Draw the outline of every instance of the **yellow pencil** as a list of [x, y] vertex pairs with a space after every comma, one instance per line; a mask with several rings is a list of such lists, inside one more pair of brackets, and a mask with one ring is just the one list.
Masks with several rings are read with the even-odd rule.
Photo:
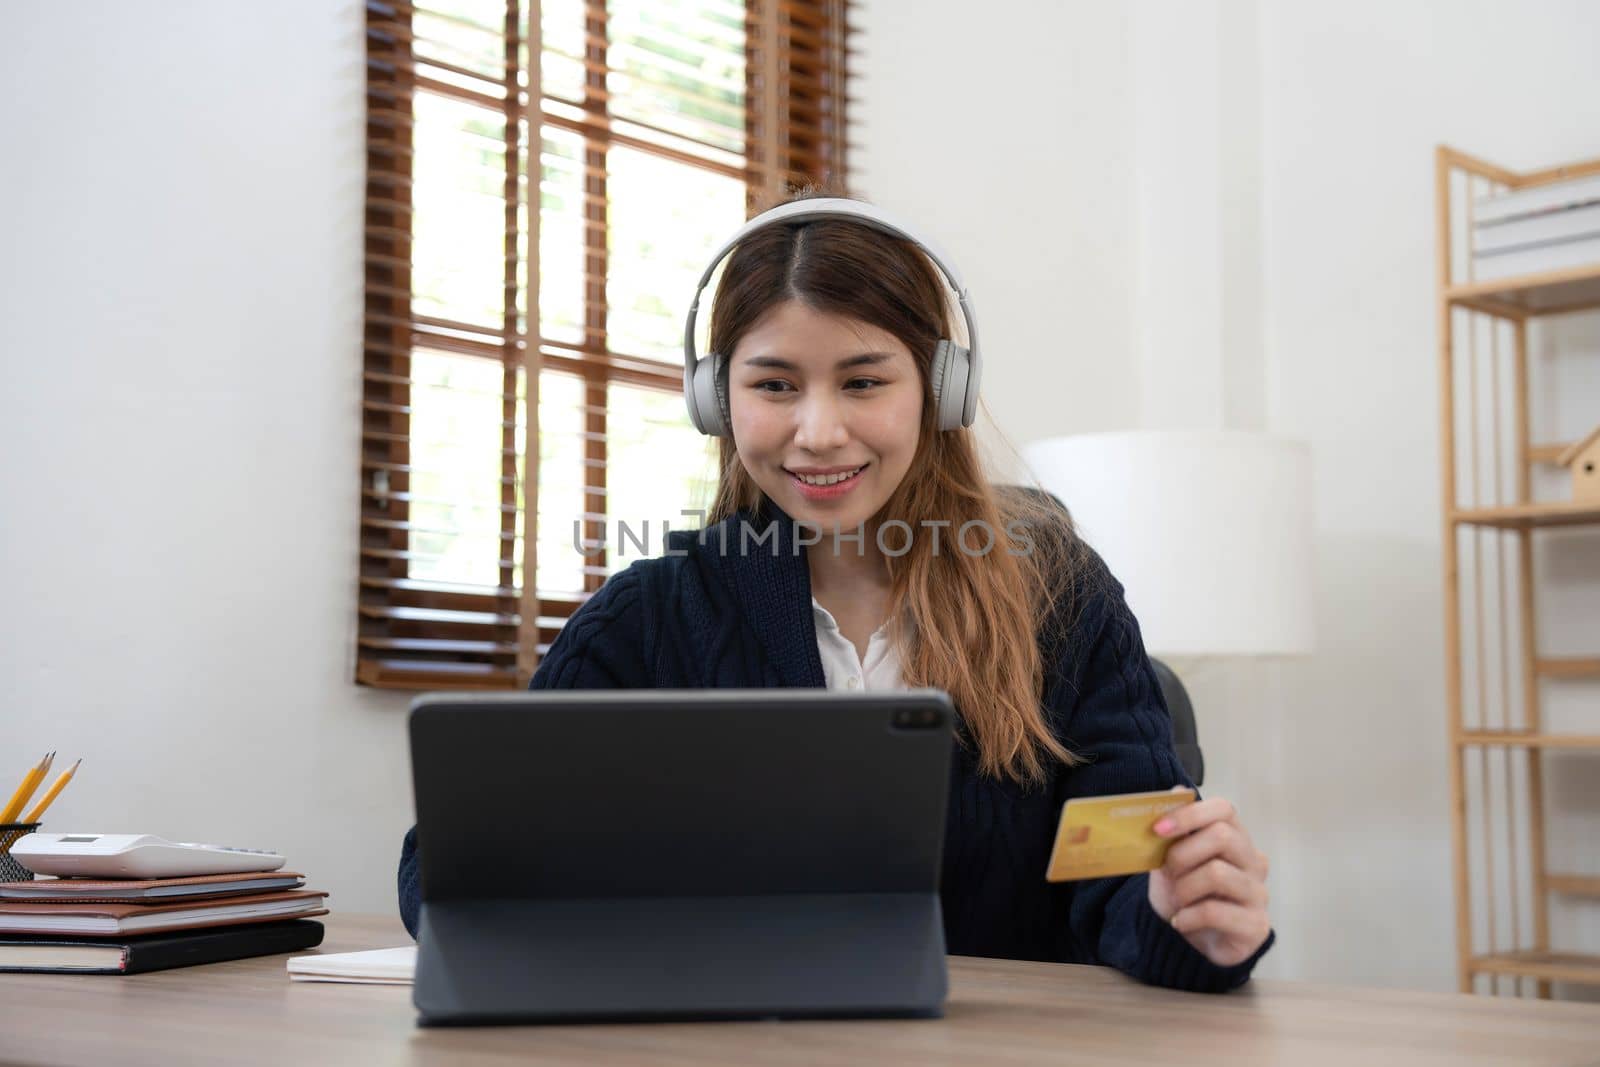
[[0, 811], [0, 823], [12, 823], [49, 770], [54, 754], [53, 750], [27, 773], [4, 809]]
[[45, 811], [71, 779], [82, 762], [81, 757], [74, 765], [62, 773], [34, 807], [20, 822], [26, 824], [38, 823], [41, 817]]

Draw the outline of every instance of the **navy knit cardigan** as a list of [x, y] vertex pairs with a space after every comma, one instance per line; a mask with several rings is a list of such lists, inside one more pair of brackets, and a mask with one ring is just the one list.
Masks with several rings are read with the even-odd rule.
[[[970, 746], [955, 745], [941, 877], [941, 895], [947, 947], [951, 954], [1110, 965], [1148, 984], [1219, 993], [1243, 984], [1276, 935], [1244, 963], [1225, 968], [1212, 964], [1154, 912], [1147, 899], [1147, 875], [1052, 884], [1043, 878], [1061, 809], [1067, 798], [1165, 789], [1189, 782], [1172, 746], [1168, 711], [1121, 587], [1091, 552], [1068, 638], [1055, 646], [1045, 705], [1058, 738], [1085, 763], [1053, 771], [1047, 784], [1030, 788], [979, 774]], [[726, 521], [727, 552], [715, 525], [699, 537], [680, 530], [669, 537], [671, 555], [639, 561], [613, 577], [567, 622], [531, 681], [533, 689], [824, 687], [813, 620], [809, 568], [786, 515], [773, 507], [778, 539], [740, 551], [740, 521], [760, 534], [771, 518], [740, 515]], [[415, 827], [405, 837], [398, 875], [400, 912], [407, 929], [416, 934], [419, 900]]]

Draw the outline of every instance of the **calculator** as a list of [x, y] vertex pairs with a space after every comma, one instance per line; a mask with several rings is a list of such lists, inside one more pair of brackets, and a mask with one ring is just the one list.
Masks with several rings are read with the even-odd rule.
[[70, 877], [153, 879], [236, 873], [273, 871], [283, 866], [286, 858], [273, 851], [188, 842], [172, 842], [154, 835], [51, 833], [34, 832], [20, 837], [12, 847], [11, 856], [33, 873]]

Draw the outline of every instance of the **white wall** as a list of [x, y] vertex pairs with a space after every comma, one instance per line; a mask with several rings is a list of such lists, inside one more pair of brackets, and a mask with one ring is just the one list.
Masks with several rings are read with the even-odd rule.
[[[1013, 441], [1110, 428], [1205, 426], [1262, 428], [1308, 440], [1314, 449], [1319, 649], [1311, 658], [1278, 664], [1199, 664], [1190, 678], [1209, 759], [1208, 791], [1235, 799], [1274, 861], [1273, 912], [1282, 940], [1258, 974], [1445, 989], [1455, 986], [1444, 701], [1433, 254], [1433, 146], [1442, 141], [1513, 168], [1531, 168], [1600, 155], [1600, 69], [1592, 62], [1600, 9], [1578, 0], [1540, 2], [1168, 0], [917, 4], [916, 16], [886, 0], [864, 6], [863, 192], [928, 224], [966, 271], [984, 320], [989, 404]], [[1534, 439], [1571, 439], [1600, 412], [1594, 336], [1571, 324], [1536, 342]], [[1593, 611], [1597, 552], [1569, 542], [1541, 568], [1562, 586], [1540, 609], [1546, 648], [1589, 656], [1600, 643]], [[1594, 835], [1593, 757], [1571, 757], [1552, 769], [1552, 846], [1576, 853], [1568, 869], [1600, 870]], [[1593, 903], [1557, 910], [1555, 925], [1567, 945], [1600, 950]], [[928, 177], [951, 143], [973, 146], [952, 183]], [[1592, 689], [1550, 695], [1586, 705], [1594, 729]], [[1021, 173], [997, 153], [1022, 145]]]
[[[865, 54], [857, 75], [862, 144], [851, 160], [855, 191], [921, 227], [952, 257], [973, 295], [985, 357], [982, 399], [1005, 438], [1018, 445], [1063, 424], [1097, 430], [1123, 427], [1136, 417], [1135, 367], [1129, 363], [1133, 254], [1125, 232], [1133, 195], [1127, 179], [1132, 140], [1125, 116], [1132, 87], [1124, 58], [1128, 22], [1114, 4], [1004, 3], [978, 8], [962, 0], [866, 0], [858, 14]], [[1009, 16], [1024, 9], [1029, 32], [1019, 37]], [[980, 421], [998, 461], [1004, 460], [1003, 443]]]
[[47, 819], [54, 829], [129, 831], [278, 848], [343, 910], [391, 911], [393, 870], [410, 805], [402, 695], [359, 690], [349, 682], [355, 572], [364, 110], [362, 5], [299, 0], [270, 5], [206, 2], [28, 6], [10, 11], [0, 42], [0, 394], [0, 675], [0, 773], [9, 776], [50, 747], [85, 764]]
[[[1513, 169], [1533, 169], [1600, 155], [1599, 7], [1577, 0], [1514, 3], [1360, 2], [1261, 4], [1266, 321], [1272, 425], [1310, 440], [1316, 454], [1321, 653], [1285, 671], [1296, 707], [1285, 719], [1290, 777], [1329, 798], [1295, 807], [1298, 835], [1284, 852], [1287, 867], [1307, 872], [1286, 907], [1313, 935], [1288, 950], [1298, 971], [1411, 984], [1442, 982], [1453, 966], [1453, 906], [1448, 838], [1439, 505], [1433, 146], [1442, 142]], [[1562, 375], [1573, 411], [1536, 403], [1531, 429], [1535, 441], [1568, 440], [1600, 418], [1599, 348], [1575, 318], [1534, 330], [1536, 398]], [[1575, 781], [1596, 778], [1597, 756], [1551, 757], [1552, 868], [1600, 871], [1600, 796]], [[1591, 656], [1600, 645], [1600, 553], [1588, 552], [1589, 566], [1544, 573], [1543, 645]], [[1600, 948], [1600, 903], [1557, 901], [1554, 926], [1564, 947]], [[1576, 696], [1588, 705], [1587, 732], [1600, 730], [1593, 682], [1545, 688], [1553, 707]], [[1581, 533], [1538, 537], [1538, 545], [1600, 543]]]

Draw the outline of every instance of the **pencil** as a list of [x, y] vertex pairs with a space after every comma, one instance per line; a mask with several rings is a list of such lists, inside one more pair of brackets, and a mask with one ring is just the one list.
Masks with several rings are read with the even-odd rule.
[[81, 757], [74, 765], [62, 773], [34, 807], [21, 821], [25, 824], [39, 823], [41, 817], [45, 811], [71, 779], [82, 762]]
[[0, 813], [0, 823], [12, 823], [29, 799], [49, 769], [54, 755], [53, 751], [45, 756], [35, 767], [29, 770], [6, 806]]

